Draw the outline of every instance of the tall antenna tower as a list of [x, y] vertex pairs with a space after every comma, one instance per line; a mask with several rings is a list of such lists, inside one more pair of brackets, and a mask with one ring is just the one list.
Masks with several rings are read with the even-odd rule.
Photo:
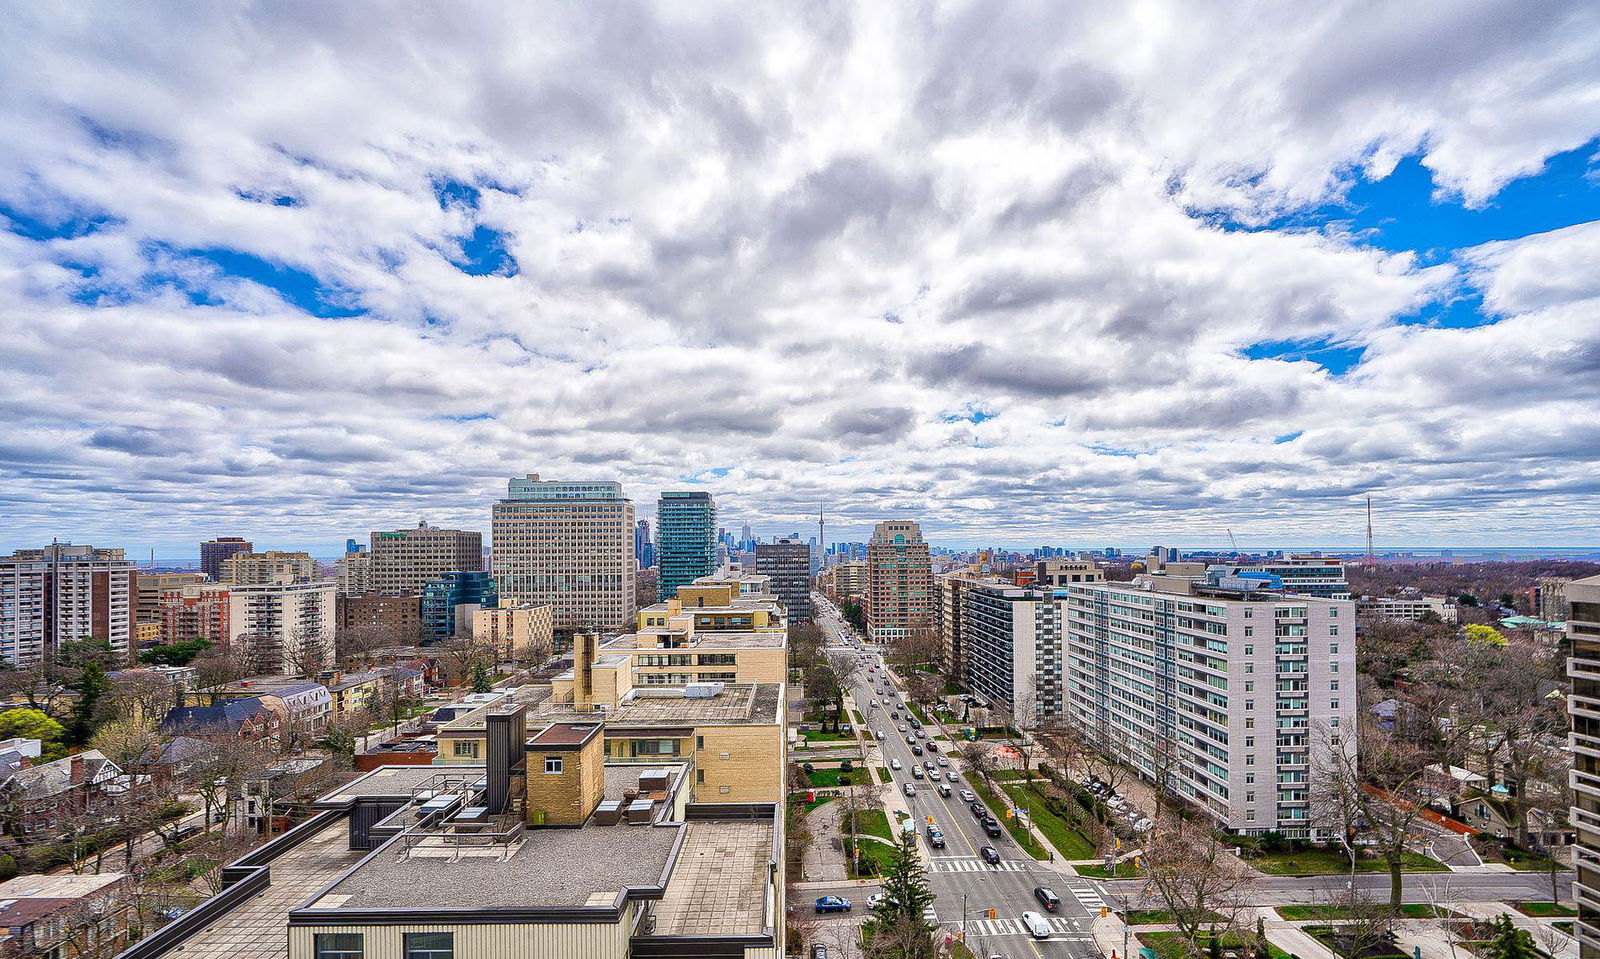
[[1372, 509], [1372, 497], [1368, 496], [1367, 500], [1366, 553], [1365, 565], [1368, 570], [1374, 569], [1376, 564], [1373, 542]]
[[823, 501], [819, 500], [818, 525], [818, 545], [820, 561], [825, 560], [826, 550], [826, 543], [824, 535], [824, 522]]

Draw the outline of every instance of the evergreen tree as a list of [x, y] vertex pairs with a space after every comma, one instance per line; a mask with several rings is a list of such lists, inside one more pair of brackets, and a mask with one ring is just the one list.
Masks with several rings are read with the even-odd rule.
[[492, 691], [493, 685], [487, 666], [481, 663], [473, 665], [470, 677], [470, 687], [474, 693], [487, 693]]
[[1491, 935], [1482, 953], [1488, 959], [1538, 959], [1540, 953], [1531, 933], [1515, 926], [1510, 916], [1503, 914], [1490, 924]]
[[92, 661], [84, 665], [77, 681], [70, 686], [77, 692], [77, 700], [72, 710], [71, 717], [66, 728], [66, 741], [72, 746], [82, 746], [88, 743], [95, 730], [98, 705], [102, 696], [110, 690], [110, 681], [104, 669], [97, 663]]
[[870, 921], [873, 931], [874, 955], [892, 956], [898, 959], [919, 959], [936, 955], [934, 929], [923, 919], [925, 911], [934, 901], [934, 895], [929, 887], [924, 869], [919, 858], [914, 834], [902, 832], [895, 846], [894, 854], [883, 875], [881, 887], [884, 898], [876, 908]]

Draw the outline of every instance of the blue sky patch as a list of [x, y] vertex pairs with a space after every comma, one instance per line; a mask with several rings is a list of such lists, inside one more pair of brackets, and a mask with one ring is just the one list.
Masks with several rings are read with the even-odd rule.
[[[355, 304], [356, 296], [348, 290], [321, 282], [314, 274], [300, 269], [272, 262], [254, 254], [226, 248], [204, 248], [181, 251], [178, 255], [203, 260], [217, 267], [224, 275], [253, 282], [273, 290], [288, 303], [311, 315], [323, 318], [346, 318], [362, 315], [367, 311]], [[187, 290], [187, 285], [178, 284]]]
[[441, 208], [447, 210], [457, 206], [475, 210], [479, 208], [481, 192], [478, 188], [468, 183], [450, 178], [438, 178], [433, 181], [434, 192]]
[[1275, 341], [1264, 341], [1253, 344], [1241, 351], [1241, 355], [1252, 360], [1272, 359], [1290, 362], [1305, 361], [1314, 362], [1336, 375], [1343, 374], [1360, 362], [1365, 352], [1366, 347], [1337, 344], [1324, 338], [1315, 340]]
[[7, 231], [29, 240], [40, 241], [75, 238], [91, 234], [104, 227], [117, 224], [119, 220], [108, 215], [75, 210], [56, 216], [40, 213], [30, 213], [5, 204], [0, 204], [0, 217], [4, 217]]
[[975, 403], [968, 403], [959, 410], [940, 415], [940, 421], [946, 423], [967, 422], [977, 424], [996, 418], [999, 414], [981, 404]]
[[1297, 431], [1275, 437], [1273, 441], [1274, 445], [1279, 445], [1291, 442], [1303, 435], [1303, 431]]
[[494, 275], [513, 277], [519, 274], [518, 264], [507, 248], [508, 235], [479, 223], [470, 236], [461, 243], [461, 258], [452, 258], [452, 263], [463, 272], [473, 276]]

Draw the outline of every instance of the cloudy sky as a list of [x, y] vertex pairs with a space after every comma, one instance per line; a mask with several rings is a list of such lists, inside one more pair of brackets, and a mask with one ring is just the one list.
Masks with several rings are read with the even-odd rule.
[[863, 538], [874, 519], [918, 517], [936, 543], [1180, 544], [1358, 543], [1367, 494], [1378, 504], [1380, 544], [1595, 544], [1600, 495], [1600, 4], [1457, 0], [1348, 3], [727, 3], [14, 5], [0, 29], [0, 548], [60, 538], [182, 555], [216, 533], [317, 549], [420, 518], [482, 529], [508, 475], [621, 479], [646, 517], [664, 487], [713, 490], [729, 523], [784, 534], [827, 504], [836, 538]]

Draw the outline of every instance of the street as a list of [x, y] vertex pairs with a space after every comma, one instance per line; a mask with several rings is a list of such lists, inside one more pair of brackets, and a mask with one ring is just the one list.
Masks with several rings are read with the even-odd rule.
[[[904, 703], [901, 689], [890, 685], [876, 647], [859, 650], [851, 643], [850, 632], [829, 603], [818, 603], [818, 621], [829, 637], [829, 649], [858, 711], [868, 722], [867, 738], [875, 740], [872, 730], [883, 730], [885, 739], [867, 744], [867, 767], [888, 766], [897, 759], [903, 768], [894, 772], [893, 788], [918, 825], [920, 846], [929, 859], [928, 880], [937, 898], [934, 908], [939, 925], [947, 933], [957, 933], [965, 925], [966, 941], [976, 955], [1014, 957], [1072, 956], [1087, 959], [1101, 956], [1089, 930], [1103, 903], [1093, 883], [1047, 867], [1019, 849], [1008, 833], [991, 839], [960, 796], [967, 773], [960, 770], [961, 782], [951, 783], [952, 797], [941, 797], [929, 779], [912, 779], [911, 768], [942, 755], [955, 767], [959, 764], [952, 753], [958, 742], [941, 741], [941, 752], [914, 756], [898, 726], [909, 722], [904, 709], [899, 720], [890, 719], [891, 708]], [[1025, 910], [1044, 914], [1053, 932], [1047, 939], [1031, 937], [1019, 918]], [[1057, 912], [1047, 913], [1034, 896], [1034, 888], [1043, 885], [1062, 899]], [[926, 827], [929, 816], [945, 834], [945, 849], [927, 848]], [[997, 866], [980, 859], [980, 846], [992, 845], [1002, 858]], [[840, 889], [838, 894], [863, 898], [868, 889]], [[904, 797], [904, 783], [914, 784], [916, 796]], [[857, 664], [862, 657], [876, 672]], [[874, 747], [881, 752], [881, 761], [873, 757]]]

